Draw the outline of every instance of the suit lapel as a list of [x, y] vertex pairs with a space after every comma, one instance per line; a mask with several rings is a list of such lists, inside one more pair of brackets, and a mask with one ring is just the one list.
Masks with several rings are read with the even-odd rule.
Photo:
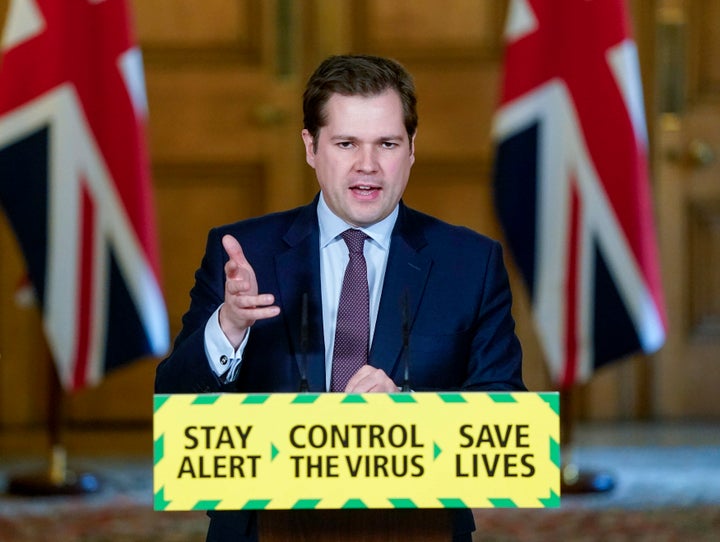
[[411, 327], [424, 292], [429, 272], [432, 265], [432, 260], [418, 251], [427, 244], [420, 229], [413, 227], [412, 212], [401, 203], [400, 211], [396, 225], [393, 231], [390, 250], [375, 330], [370, 353], [370, 364], [383, 370], [389, 375], [401, 375], [403, 369], [399, 367], [403, 346], [403, 305], [407, 305], [408, 331]]
[[[287, 327], [291, 349], [290, 355], [294, 356], [299, 370], [305, 364], [310, 391], [325, 391], [325, 370], [320, 277], [319, 242], [319, 234], [316, 211], [317, 198], [313, 204], [304, 207], [284, 237], [289, 249], [275, 257], [275, 264], [281, 298], [279, 301]], [[308, 335], [307, 350], [304, 356], [301, 339], [302, 319], [302, 300], [305, 293], [308, 297], [308, 323], [307, 327]]]

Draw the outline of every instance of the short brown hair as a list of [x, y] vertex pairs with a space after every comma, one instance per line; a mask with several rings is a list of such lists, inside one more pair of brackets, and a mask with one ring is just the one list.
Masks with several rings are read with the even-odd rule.
[[369, 55], [339, 55], [330, 57], [323, 61], [309, 79], [303, 97], [304, 128], [312, 135], [316, 147], [320, 128], [326, 125], [325, 106], [333, 93], [348, 96], [371, 96], [380, 94], [389, 89], [395, 90], [399, 95], [403, 109], [404, 124], [410, 140], [417, 130], [418, 119], [416, 107], [417, 101], [413, 79], [404, 67], [395, 60]]

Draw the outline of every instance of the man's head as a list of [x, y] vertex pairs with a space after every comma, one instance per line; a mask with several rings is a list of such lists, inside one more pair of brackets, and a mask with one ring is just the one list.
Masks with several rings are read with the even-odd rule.
[[337, 94], [345, 96], [362, 96], [367, 97], [380, 94], [389, 89], [397, 92], [402, 104], [404, 125], [409, 139], [412, 140], [417, 129], [418, 119], [416, 107], [417, 101], [412, 76], [396, 61], [387, 58], [365, 55], [341, 55], [329, 57], [320, 64], [307, 83], [303, 98], [304, 127], [316, 142], [319, 131], [327, 122], [325, 106], [332, 95]]
[[308, 164], [314, 168], [325, 201], [334, 214], [353, 226], [364, 227], [377, 223], [391, 214], [403, 195], [414, 160], [414, 141], [417, 122], [413, 84], [407, 72], [395, 62], [373, 57], [333, 57], [324, 62], [311, 78], [305, 96], [305, 128], [302, 133]]

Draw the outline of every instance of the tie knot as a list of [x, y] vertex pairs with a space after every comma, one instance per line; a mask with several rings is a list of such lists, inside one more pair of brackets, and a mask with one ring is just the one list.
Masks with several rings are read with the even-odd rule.
[[356, 229], [349, 229], [344, 231], [341, 235], [345, 242], [348, 247], [350, 253], [362, 253], [364, 246], [364, 242], [368, 237], [365, 233], [360, 230]]

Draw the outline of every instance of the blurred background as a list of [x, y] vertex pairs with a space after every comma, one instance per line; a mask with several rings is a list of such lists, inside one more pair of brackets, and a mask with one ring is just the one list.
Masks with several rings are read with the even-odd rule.
[[[311, 169], [306, 165], [301, 141], [301, 91], [310, 72], [328, 54], [355, 51], [391, 56], [404, 63], [416, 79], [420, 120], [416, 162], [405, 198], [407, 204], [502, 240], [491, 196], [493, 150], [490, 122], [498, 104], [502, 63], [502, 34], [508, 2], [500, 0], [327, 1], [257, 0], [139, 0], [132, 3], [138, 40], [143, 52], [149, 109], [149, 140], [162, 280], [173, 338], [177, 334], [209, 227], [308, 202], [318, 189]], [[712, 23], [720, 19], [720, 1], [628, 1], [639, 53], [651, 147], [651, 179], [669, 321], [668, 339], [658, 355], [630, 357], [601, 369], [578, 391], [577, 412], [582, 420], [719, 419], [720, 409], [715, 393], [720, 386], [720, 182], [720, 163], [712, 158], [720, 145], [720, 38]], [[18, 307], [14, 295], [25, 269], [14, 237], [4, 218], [0, 220], [0, 450], [43, 451], [52, 369], [36, 309]], [[143, 359], [109, 374], [100, 385], [66, 397], [67, 445], [72, 448], [125, 446], [150, 450], [151, 399], [156, 359]], [[525, 354], [525, 379], [530, 390], [553, 390], [530, 318], [527, 297], [508, 252], [505, 257], [513, 275], [516, 319]], [[94, 431], [103, 431], [103, 439], [92, 438]]]
[[[361, 52], [396, 57], [416, 78], [420, 119], [415, 164], [405, 198], [408, 205], [503, 240], [492, 199], [493, 144], [490, 126], [499, 101], [503, 64], [503, 30], [509, 2], [502, 0], [190, 0], [136, 0], [130, 3], [138, 42], [143, 52], [149, 112], [148, 139], [160, 261], [160, 279], [168, 311], [171, 337], [177, 335], [209, 227], [306, 203], [318, 190], [312, 170], [306, 165], [299, 132], [302, 128], [301, 95], [305, 80], [321, 59], [332, 53]], [[720, 429], [720, 240], [720, 68], [720, 0], [628, 0], [627, 7], [639, 55], [649, 137], [650, 182], [668, 319], [668, 336], [658, 354], [629, 356], [602, 368], [574, 391], [573, 411], [578, 423], [620, 428], [639, 423], [661, 427], [700, 423], [704, 431]], [[42, 337], [39, 310], [17, 305], [15, 293], [26, 269], [9, 222], [0, 214], [0, 456], [43, 456], [48, 448], [48, 417], [52, 415], [53, 364]], [[152, 389], [157, 358], [149, 356], [110, 373], [97, 385], [63, 397], [63, 440], [70, 455], [152, 454]], [[515, 317], [525, 354], [524, 373], [529, 390], [554, 390], [531, 320], [528, 296], [510, 252], [506, 251], [514, 298]], [[1, 0], [0, 19], [6, 12], [8, 0]]]

